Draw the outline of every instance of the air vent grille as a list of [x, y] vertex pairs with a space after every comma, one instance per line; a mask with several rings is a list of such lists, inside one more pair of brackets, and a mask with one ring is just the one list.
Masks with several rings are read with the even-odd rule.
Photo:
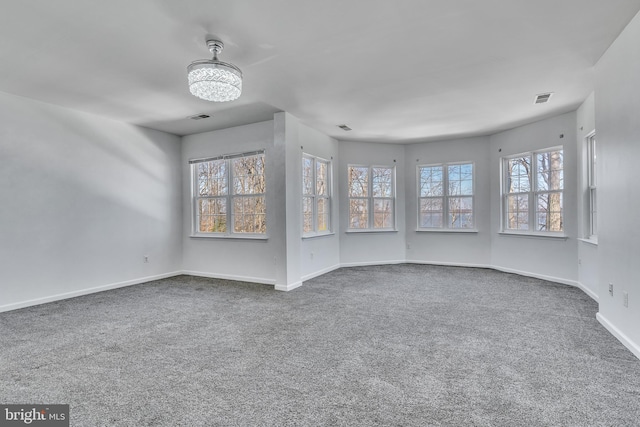
[[336, 125], [340, 128], [345, 131], [351, 131], [352, 129], [348, 126], [346, 124], [342, 124], [340, 125]]
[[197, 114], [199, 115], [194, 115], [189, 117], [190, 119], [195, 120], [199, 120], [209, 118], [210, 116], [206, 114]]
[[552, 95], [554, 94], [552, 93], [543, 93], [545, 94], [540, 94], [536, 95], [534, 103], [536, 104], [540, 104], [547, 103]]

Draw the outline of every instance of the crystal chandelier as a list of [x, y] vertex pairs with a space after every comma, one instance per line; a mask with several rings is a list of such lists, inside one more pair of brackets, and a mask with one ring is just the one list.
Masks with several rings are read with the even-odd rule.
[[219, 61], [217, 56], [223, 50], [224, 46], [222, 42], [217, 40], [207, 40], [207, 45], [214, 57], [210, 60], [200, 60], [192, 62], [187, 68], [188, 72], [188, 80], [190, 92], [194, 95], [202, 99], [215, 102], [222, 102], [235, 100], [240, 96], [242, 89], [242, 71], [235, 65]]

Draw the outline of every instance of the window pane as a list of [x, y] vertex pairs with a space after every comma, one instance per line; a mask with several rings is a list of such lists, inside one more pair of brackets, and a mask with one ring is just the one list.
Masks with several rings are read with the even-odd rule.
[[392, 197], [393, 191], [393, 168], [378, 168], [374, 167], [372, 170], [372, 192], [373, 197]]
[[199, 196], [215, 196], [226, 195], [228, 190], [227, 186], [228, 180], [227, 176], [226, 163], [224, 160], [213, 161], [198, 163], [196, 164], [197, 182], [197, 190]]
[[531, 156], [524, 156], [507, 160], [507, 193], [514, 193], [529, 192], [531, 189], [530, 179], [531, 175]]
[[419, 223], [422, 228], [443, 228], [443, 198], [427, 198], [420, 200], [420, 214]]
[[515, 230], [529, 230], [528, 221], [528, 195], [515, 195], [507, 197], [507, 224], [505, 228]]
[[317, 203], [317, 218], [318, 224], [317, 231], [329, 231], [329, 200], [326, 198], [318, 198]]
[[329, 163], [317, 160], [316, 165], [316, 195], [328, 196], [329, 192], [328, 185], [328, 164]]
[[590, 191], [590, 206], [591, 204], [590, 212], [591, 210], [590, 220], [591, 236], [597, 236], [597, 197], [596, 188], [592, 188]]
[[562, 193], [547, 193], [543, 194], [539, 194], [537, 198], [537, 211], [536, 209], [537, 227], [537, 231], [546, 231], [559, 232], [563, 230], [562, 217]]
[[348, 167], [349, 197], [368, 197], [368, 180], [369, 168], [365, 167]]
[[349, 199], [349, 228], [353, 228], [358, 229], [368, 228], [368, 200], [364, 199]]
[[393, 204], [392, 200], [386, 199], [374, 199], [374, 228], [393, 228]]
[[443, 196], [443, 169], [440, 165], [435, 167], [419, 167], [420, 181], [420, 197], [426, 197]]
[[233, 204], [234, 232], [241, 233], [266, 233], [266, 221], [265, 196], [250, 196], [248, 197], [233, 197]]
[[537, 171], [536, 191], [540, 191], [559, 190], [563, 189], [563, 154], [561, 150], [539, 153], [536, 155]]
[[313, 231], [313, 197], [303, 197], [303, 232], [307, 233]]
[[305, 157], [303, 157], [302, 162], [302, 175], [303, 183], [302, 181], [303, 189], [303, 195], [313, 195], [313, 159]]
[[473, 164], [462, 164], [460, 165], [451, 165], [447, 167], [448, 175], [448, 195], [473, 195]]
[[449, 205], [448, 224], [450, 228], [473, 228], [473, 197], [452, 197], [448, 199]]
[[226, 199], [199, 199], [197, 204], [198, 206], [198, 232], [204, 232], [217, 233], [226, 232]]
[[264, 154], [260, 155], [236, 158], [231, 160], [233, 175], [233, 193], [238, 195], [245, 194], [262, 194], [266, 191], [264, 168]]
[[589, 155], [590, 159], [589, 178], [589, 182], [590, 186], [596, 186], [597, 182], [596, 177], [596, 159], [597, 161], [596, 153], [596, 141], [595, 135], [590, 138], [589, 143]]

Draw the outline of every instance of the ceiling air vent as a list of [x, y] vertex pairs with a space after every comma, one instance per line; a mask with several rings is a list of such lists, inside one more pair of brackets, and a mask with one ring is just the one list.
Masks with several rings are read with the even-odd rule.
[[340, 125], [336, 125], [340, 128], [345, 131], [351, 131], [352, 129], [348, 126], [346, 124], [342, 124]]
[[194, 115], [189, 117], [189, 119], [195, 120], [199, 120], [209, 118], [210, 116], [206, 114], [197, 114], [199, 115]]
[[554, 93], [543, 93], [545, 94], [540, 94], [536, 95], [535, 99], [534, 104], [540, 104], [547, 103], [552, 95]]

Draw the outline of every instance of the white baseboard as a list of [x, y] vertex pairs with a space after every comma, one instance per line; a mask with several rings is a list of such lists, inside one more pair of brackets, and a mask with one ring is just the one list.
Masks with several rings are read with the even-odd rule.
[[440, 261], [435, 261], [413, 260], [407, 260], [406, 263], [424, 265], [433, 265], [450, 266], [461, 267], [484, 268], [493, 268], [485, 264], [465, 263], [448, 262]]
[[578, 282], [574, 280], [563, 279], [557, 277], [544, 275], [536, 273], [498, 266], [490, 266], [487, 268], [492, 268], [498, 271], [509, 273], [517, 274], [523, 276], [530, 277], [553, 282], [572, 286], [579, 287]]
[[405, 260], [390, 260], [388, 261], [380, 261], [362, 262], [342, 263], [341, 262], [340, 267], [353, 267], [368, 266], [383, 265], [400, 264], [407, 263], [407, 261]]
[[318, 271], [308, 274], [302, 277], [301, 280], [303, 282], [328, 273], [335, 270], [339, 269], [341, 266], [340, 264], [336, 264], [336, 265], [322, 269]]
[[172, 272], [120, 282], [69, 292], [34, 299], [0, 306], [0, 313], [42, 304], [76, 297], [95, 293], [119, 288], [143, 283], [156, 280], [177, 276], [184, 273], [180, 271]]
[[256, 283], [271, 285], [275, 285], [276, 283], [275, 279], [271, 279], [255, 277], [235, 275], [221, 274], [206, 272], [193, 271], [187, 270], [183, 270], [181, 274], [189, 275], [193, 276], [211, 278], [229, 280], [245, 282]]
[[589, 296], [596, 302], [599, 302], [599, 297], [596, 293], [580, 282], [577, 282], [577, 286], [584, 292]]
[[297, 288], [301, 286], [303, 281], [299, 281], [288, 285], [284, 285], [276, 284], [273, 288], [278, 291], [283, 291], [287, 292]]
[[602, 314], [598, 312], [596, 315], [597, 320], [615, 337], [626, 347], [640, 360], [640, 345], [635, 343], [608, 320]]

